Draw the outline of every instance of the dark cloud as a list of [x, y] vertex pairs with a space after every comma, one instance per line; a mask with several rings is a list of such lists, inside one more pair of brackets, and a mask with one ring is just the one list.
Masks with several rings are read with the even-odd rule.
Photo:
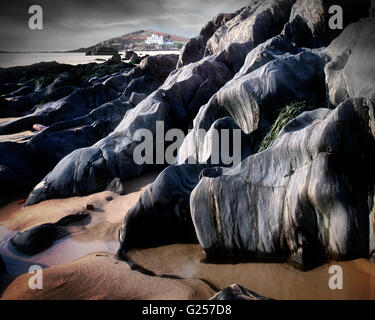
[[[24, 0], [7, 0], [2, 2], [2, 7], [0, 11], [0, 50], [63, 50], [89, 46], [104, 40], [137, 30], [150, 28], [188, 37], [192, 37], [198, 34], [200, 29], [207, 21], [219, 12], [232, 12], [248, 4], [249, 0], [237, 0], [233, 1], [219, 0], [109, 0], [66, 0], [62, 1], [54, 0], [38, 0], [34, 1]], [[28, 8], [35, 3], [43, 8], [44, 16], [44, 30], [29, 30], [28, 25]]]

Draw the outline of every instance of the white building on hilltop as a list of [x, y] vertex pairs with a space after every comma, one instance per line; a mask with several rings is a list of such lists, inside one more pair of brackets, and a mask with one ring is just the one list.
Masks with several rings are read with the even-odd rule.
[[148, 44], [153, 44], [162, 45], [164, 44], [164, 40], [162, 35], [160, 36], [158, 36], [154, 34], [153, 34], [149, 37], [147, 37], [147, 40], [145, 42]]
[[148, 36], [145, 42], [147, 44], [164, 45], [170, 45], [175, 44], [171, 41], [164, 41], [163, 35], [157, 36], [159, 35], [152, 34], [149, 38]]

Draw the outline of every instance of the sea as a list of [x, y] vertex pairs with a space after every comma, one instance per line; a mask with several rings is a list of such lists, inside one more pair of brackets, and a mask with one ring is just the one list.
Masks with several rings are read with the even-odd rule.
[[[48, 53], [0, 53], [0, 68], [4, 68], [18, 66], [25, 66], [41, 62], [48, 62], [55, 61], [59, 63], [69, 64], [74, 65], [90, 63], [92, 62], [101, 63], [108, 60], [111, 57], [107, 55], [105, 56], [97, 55], [99, 56], [86, 56], [85, 53], [71, 53], [52, 52]], [[167, 54], [179, 54], [179, 51], [145, 51], [143, 52], [135, 52], [139, 55], [146, 55]], [[120, 52], [120, 54], [124, 55], [124, 52]]]

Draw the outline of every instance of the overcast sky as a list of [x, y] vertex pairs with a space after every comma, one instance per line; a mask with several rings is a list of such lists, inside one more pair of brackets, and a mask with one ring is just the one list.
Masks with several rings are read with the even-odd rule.
[[[188, 37], [193, 37], [197, 35], [204, 24], [219, 12], [233, 12], [248, 4], [250, 0], [131, 0], [37, 0], [33, 1], [25, 0], [2, 0], [0, 11], [0, 50], [17, 50], [21, 51], [36, 50], [67, 50], [90, 46], [104, 40], [138, 30], [151, 28], [157, 30]], [[29, 30], [28, 22], [31, 15], [27, 13], [29, 8], [33, 4], [39, 5], [43, 8], [44, 18], [44, 30]]]

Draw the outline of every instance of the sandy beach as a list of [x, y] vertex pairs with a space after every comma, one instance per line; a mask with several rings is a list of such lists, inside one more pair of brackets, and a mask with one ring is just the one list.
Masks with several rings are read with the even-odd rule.
[[[287, 264], [273, 263], [210, 264], [202, 262], [204, 253], [198, 244], [177, 244], [147, 249], [136, 249], [129, 252], [129, 258], [138, 265], [155, 273], [157, 276], [149, 276], [130, 269], [128, 264], [113, 257], [119, 246], [117, 235], [127, 210], [135, 203], [141, 193], [156, 177], [158, 173], [150, 173], [129, 182], [126, 196], [119, 196], [110, 192], [102, 192], [88, 196], [46, 201], [30, 207], [14, 202], [0, 209], [1, 238], [7, 239], [17, 231], [22, 231], [43, 223], [52, 223], [69, 214], [84, 211], [86, 204], [93, 204], [95, 209], [90, 214], [90, 220], [70, 228], [70, 236], [58, 241], [50, 248], [32, 257], [21, 255], [3, 242], [0, 247], [2, 256], [7, 266], [9, 273], [19, 275], [3, 292], [2, 299], [210, 299], [216, 292], [213, 288], [220, 290], [232, 284], [237, 283], [262, 295], [276, 299], [375, 299], [375, 270], [371, 262], [365, 259], [343, 262], [333, 262], [307, 272], [298, 271]], [[328, 284], [329, 276], [328, 269], [331, 264], [338, 264], [343, 268], [344, 284], [343, 290], [330, 290]], [[43, 266], [43, 290], [30, 290], [28, 284], [31, 275], [27, 273], [29, 265], [37, 264]], [[113, 197], [112, 201], [105, 200], [108, 196]]]

